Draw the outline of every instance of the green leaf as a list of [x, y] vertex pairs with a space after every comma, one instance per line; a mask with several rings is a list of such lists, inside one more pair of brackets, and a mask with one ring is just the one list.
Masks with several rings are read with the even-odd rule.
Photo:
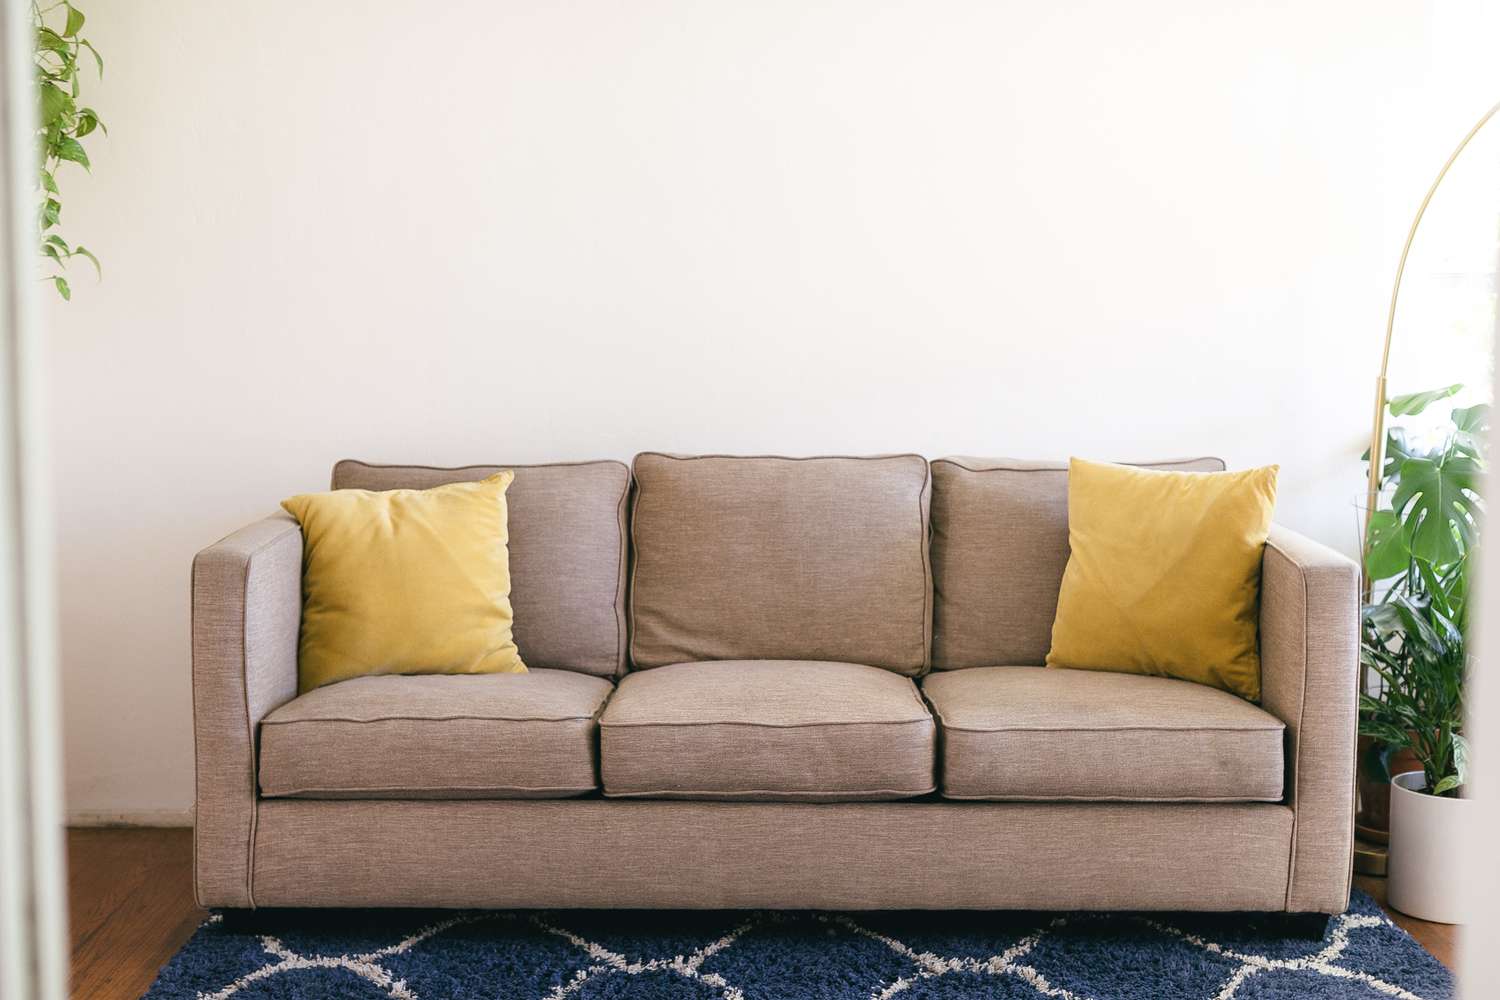
[[102, 80], [104, 69], [104, 61], [102, 57], [94, 47], [87, 39], [78, 39], [80, 46], [87, 48], [93, 56], [96, 62], [99, 76]]
[[1461, 431], [1469, 433], [1478, 433], [1488, 428], [1491, 408], [1489, 404], [1481, 403], [1469, 407], [1461, 408], [1456, 408], [1452, 411], [1451, 418], [1456, 428]]
[[1408, 458], [1417, 457], [1435, 457], [1436, 451], [1426, 452], [1418, 450], [1409, 442], [1405, 428], [1392, 428], [1388, 433], [1386, 449], [1387, 460], [1384, 467], [1385, 478], [1393, 477], [1399, 470], [1400, 464]]
[[71, 301], [71, 293], [70, 288], [67, 282], [64, 278], [58, 276], [53, 278], [54, 284], [58, 292], [65, 301]]
[[1460, 641], [1457, 628], [1452, 624], [1453, 609], [1448, 599], [1448, 591], [1430, 564], [1416, 559], [1415, 565], [1423, 586], [1423, 592], [1430, 603], [1432, 619], [1453, 642]]
[[59, 252], [58, 248], [54, 245], [50, 243], [46, 243], [41, 246], [42, 253], [55, 261], [60, 265], [65, 267], [66, 263], [64, 258]]
[[1431, 790], [1431, 794], [1438, 796], [1457, 788], [1462, 784], [1461, 780], [1455, 775], [1450, 775], [1440, 780], [1435, 787]]
[[51, 171], [44, 169], [40, 169], [40, 176], [42, 187], [48, 192], [55, 194], [60, 193], [55, 180]]
[[1487, 449], [1487, 436], [1490, 426], [1490, 405], [1481, 403], [1465, 408], [1457, 408], [1452, 411], [1451, 418], [1455, 428], [1455, 444], [1458, 449], [1475, 458], [1483, 458]]
[[1455, 384], [1443, 388], [1402, 395], [1390, 399], [1388, 404], [1391, 414], [1395, 416], [1419, 415], [1429, 405], [1438, 400], [1451, 397], [1463, 389], [1463, 384]]
[[80, 255], [85, 257], [92, 263], [96, 270], [96, 276], [102, 279], [102, 268], [96, 256], [90, 251], [80, 244], [72, 252], [76, 255]]
[[[1406, 428], [1400, 427], [1393, 427], [1388, 430], [1384, 453], [1384, 461], [1382, 471], [1382, 481], [1387, 482], [1396, 475], [1402, 462], [1408, 458], [1414, 457], [1437, 458], [1442, 449], [1438, 447], [1423, 449], [1418, 448], [1409, 441]], [[1361, 461], [1368, 463], [1370, 458], [1370, 452], [1367, 447], [1361, 456]]]
[[1371, 580], [1383, 580], [1401, 575], [1406, 572], [1410, 563], [1410, 553], [1405, 528], [1396, 512], [1391, 510], [1379, 510], [1371, 517], [1368, 530], [1365, 558], [1366, 573]]
[[85, 107], [78, 110], [77, 115], [79, 124], [74, 133], [75, 137], [80, 138], [90, 133], [97, 127], [107, 135], [108, 131], [104, 124], [93, 109]]
[[1473, 537], [1473, 526], [1480, 512], [1477, 495], [1483, 476], [1482, 467], [1471, 458], [1457, 457], [1441, 462], [1420, 458], [1407, 459], [1402, 464], [1392, 506], [1401, 517], [1406, 530], [1412, 555], [1435, 565], [1446, 566], [1463, 558]]
[[71, 50], [68, 42], [50, 28], [43, 27], [38, 30], [36, 44], [39, 49], [55, 52], [61, 54], [70, 54]]
[[1466, 783], [1468, 779], [1468, 771], [1470, 756], [1470, 746], [1465, 736], [1455, 733], [1451, 736], [1454, 770], [1460, 784]]
[[69, 5], [67, 7], [67, 20], [63, 35], [67, 37], [71, 37], [76, 36], [78, 32], [82, 27], [85, 21], [85, 17], [81, 12]]
[[78, 163], [86, 169], [90, 169], [90, 163], [86, 152], [80, 143], [69, 137], [63, 137], [56, 147], [55, 154], [59, 159]]
[[60, 211], [61, 207], [60, 202], [49, 198], [44, 204], [42, 208], [43, 229], [59, 223]]
[[67, 243], [63, 238], [53, 233], [45, 238], [44, 243], [51, 244], [58, 247], [63, 253], [70, 253]]
[[1383, 639], [1400, 634], [1402, 627], [1402, 620], [1393, 603], [1380, 603], [1364, 606], [1363, 611], [1363, 618], [1366, 624], [1375, 631], [1378, 637]]
[[58, 121], [65, 116], [73, 112], [73, 100], [62, 90], [51, 83], [43, 83], [39, 88], [39, 120], [44, 126]]

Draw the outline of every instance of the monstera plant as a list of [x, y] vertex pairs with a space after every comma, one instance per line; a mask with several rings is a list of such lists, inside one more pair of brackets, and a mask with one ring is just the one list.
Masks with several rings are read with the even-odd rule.
[[[1370, 692], [1361, 696], [1361, 733], [1374, 740], [1364, 766], [1389, 777], [1389, 761], [1396, 752], [1408, 749], [1422, 769], [1426, 794], [1454, 797], [1467, 780], [1468, 746], [1463, 730], [1465, 677], [1469, 669], [1468, 612], [1471, 571], [1484, 507], [1481, 492], [1485, 469], [1488, 404], [1452, 409], [1448, 427], [1435, 439], [1419, 445], [1400, 425], [1389, 430], [1382, 474], [1384, 505], [1371, 515], [1365, 547], [1365, 569], [1374, 586], [1372, 601], [1363, 608], [1361, 660], [1373, 679]], [[1415, 416], [1434, 403], [1454, 396], [1462, 385], [1394, 398], [1389, 403], [1392, 418]]]

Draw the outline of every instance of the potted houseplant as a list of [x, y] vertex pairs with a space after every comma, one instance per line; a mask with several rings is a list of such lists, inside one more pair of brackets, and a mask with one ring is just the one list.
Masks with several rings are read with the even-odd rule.
[[[1388, 436], [1381, 495], [1389, 498], [1371, 515], [1365, 549], [1365, 571], [1377, 588], [1363, 610], [1361, 657], [1371, 685], [1361, 697], [1360, 731], [1374, 741], [1379, 765], [1406, 750], [1421, 769], [1391, 775], [1388, 901], [1397, 909], [1425, 919], [1458, 923], [1462, 916], [1463, 873], [1459, 843], [1472, 804], [1464, 800], [1469, 752], [1463, 729], [1465, 681], [1471, 665], [1468, 612], [1471, 569], [1483, 507], [1480, 491], [1485, 466], [1488, 405], [1454, 409], [1438, 441], [1419, 446], [1399, 426]], [[1413, 415], [1462, 388], [1454, 386], [1390, 400], [1393, 417]]]

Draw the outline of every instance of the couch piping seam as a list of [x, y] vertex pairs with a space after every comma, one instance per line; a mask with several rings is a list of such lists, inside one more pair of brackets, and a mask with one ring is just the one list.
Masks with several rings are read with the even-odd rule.
[[406, 463], [375, 463], [362, 460], [345, 458], [335, 462], [335, 470], [345, 464], [362, 466], [366, 468], [386, 470], [397, 469], [413, 469], [438, 472], [458, 472], [481, 469], [505, 469], [524, 468], [528, 469], [551, 468], [564, 468], [611, 464], [628, 468], [627, 464], [616, 459], [602, 459], [544, 463], [477, 463], [460, 466], [436, 466]]
[[[242, 576], [242, 591], [240, 597], [241, 682], [249, 761], [248, 771], [251, 808], [247, 849], [247, 868], [246, 879], [247, 899], [250, 909], [255, 909], [254, 883], [255, 848], [258, 831], [258, 802], [259, 767], [254, 728], [250, 716], [248, 621], [249, 609], [249, 582], [256, 552], [252, 552], [247, 556]], [[299, 590], [302, 570], [299, 559]]]
[[528, 716], [522, 717], [467, 715], [428, 716], [396, 715], [371, 718], [360, 718], [329, 716], [295, 719], [266, 719], [261, 722], [261, 727], [331, 723], [368, 724], [396, 721], [427, 722], [469, 721], [488, 722], [554, 722], [587, 721], [593, 718], [593, 714], [550, 717]]
[[1286, 728], [1284, 723], [1279, 723], [1275, 726], [1240, 727], [1230, 726], [1194, 726], [1190, 727], [1143, 725], [1105, 726], [1065, 726], [1037, 727], [1021, 726], [986, 728], [953, 725], [943, 722], [946, 731], [987, 734], [1002, 733], [1069, 733], [1152, 732], [1175, 733], [1216, 732], [1233, 733], [1282, 733]]
[[[246, 554], [240, 599], [241, 683], [244, 698], [244, 709], [250, 761], [249, 768], [251, 811], [247, 849], [247, 897], [250, 909], [255, 909], [254, 884], [255, 850], [258, 832], [259, 781], [257, 752], [254, 727], [250, 719], [249, 654], [248, 639], [249, 583], [255, 557], [294, 531], [298, 536], [302, 534], [300, 525], [294, 519], [280, 531]], [[303, 563], [304, 555], [299, 544], [298, 570], [299, 592], [302, 586]]]
[[[974, 468], [951, 458], [945, 457], [932, 460], [932, 464], [946, 464], [976, 474], [1000, 472], [1033, 473], [1037, 472], [1052, 473], [1060, 472], [1066, 474], [1069, 470], [1068, 465], [1064, 464], [1053, 467], [1049, 466], [1025, 468], [1010, 466], [998, 466], [985, 469]], [[1207, 461], [1217, 462], [1227, 467], [1225, 460], [1218, 456], [1197, 456], [1199, 457], [1154, 461], [1113, 463], [1140, 468], [1146, 468], [1187, 465]]]
[[[931, 533], [930, 505], [932, 477], [931, 463], [923, 458], [924, 479], [917, 497], [919, 525], [920, 562], [923, 574], [923, 606], [920, 626], [922, 651], [920, 664], [917, 669], [918, 674], [929, 672], [932, 666], [932, 649], [934, 641], [934, 592], [936, 584], [930, 561]], [[925, 497], [928, 508], [924, 517], [923, 502]]]
[[794, 729], [827, 728], [851, 726], [883, 726], [926, 724], [934, 721], [931, 715], [920, 719], [858, 721], [854, 720], [833, 720], [816, 722], [779, 724], [740, 720], [716, 720], [669, 722], [600, 722], [600, 729], [647, 728], [699, 728], [707, 726], [738, 726], [773, 729]]
[[1301, 754], [1303, 746], [1303, 732], [1307, 699], [1307, 687], [1310, 659], [1308, 644], [1308, 616], [1310, 597], [1305, 569], [1268, 538], [1266, 544], [1267, 549], [1274, 552], [1296, 570], [1302, 586], [1301, 622], [1302, 646], [1302, 688], [1298, 714], [1295, 751], [1292, 755], [1294, 772], [1290, 790], [1284, 788], [1284, 794], [1289, 792], [1296, 804], [1293, 809], [1288, 866], [1287, 888], [1284, 906], [1290, 913], [1291, 901], [1296, 875], [1300, 827], [1300, 804], [1297, 800], [1297, 790], [1302, 777]]
[[641, 491], [640, 482], [635, 470], [635, 458], [630, 465], [630, 476], [634, 487], [628, 491], [630, 495], [629, 512], [629, 577], [626, 598], [627, 642], [628, 661], [626, 670], [638, 669], [638, 662], [634, 647], [638, 632], [636, 617], [637, 583], [636, 579], [640, 558], [636, 534]]
[[847, 800], [851, 796], [869, 796], [873, 795], [907, 797], [916, 797], [933, 793], [938, 787], [934, 784], [923, 790], [895, 789], [862, 789], [831, 791], [801, 791], [777, 789], [719, 790], [661, 789], [638, 791], [602, 791], [606, 798], [652, 798], [691, 797], [708, 801], [725, 800], [755, 796], [778, 796], [782, 798], [768, 801], [791, 801], [787, 797], [794, 796], [803, 801], [830, 801]]
[[[1267, 726], [1254, 728], [1226, 727], [1222, 726], [1206, 727], [1177, 728], [1156, 726], [1096, 727], [1005, 727], [991, 729], [950, 725], [941, 709], [924, 688], [933, 709], [934, 716], [945, 731], [977, 733], [1036, 732], [1111, 732], [1140, 730], [1145, 731], [1172, 732], [1277, 732], [1276, 728]], [[1285, 732], [1285, 722], [1278, 722], [1280, 731]]]
[[957, 794], [945, 789], [942, 794], [943, 798], [958, 801], [1071, 802], [1171, 803], [1175, 804], [1244, 802], [1249, 803], [1279, 803], [1282, 797], [1209, 796], [1155, 797], [1138, 796], [1068, 795], [984, 794]]
[[386, 792], [427, 793], [454, 791], [516, 792], [570, 792], [583, 793], [595, 790], [598, 785], [577, 786], [477, 785], [465, 785], [447, 784], [436, 787], [428, 787], [404, 784], [385, 786], [310, 786], [271, 791], [262, 789], [261, 794], [268, 798], [279, 798], [336, 793], [382, 793]]
[[914, 458], [928, 465], [928, 459], [917, 453], [904, 452], [870, 455], [823, 454], [807, 456], [791, 456], [771, 454], [759, 454], [747, 455], [720, 453], [685, 455], [656, 451], [639, 452], [635, 457], [652, 456], [677, 461], [722, 460], [760, 460], [805, 461], [841, 460], [862, 461], [888, 461], [893, 459]]
[[621, 604], [625, 597], [624, 590], [627, 571], [626, 505], [631, 492], [633, 477], [633, 467], [622, 462], [625, 471], [624, 484], [616, 509], [616, 525], [618, 534], [616, 588], [612, 609], [616, 623], [616, 655], [611, 677], [622, 677], [627, 672], [630, 653], [628, 634], [625, 621], [621, 615]]
[[201, 798], [201, 775], [202, 767], [198, 725], [198, 691], [196, 655], [196, 641], [198, 617], [197, 598], [198, 561], [195, 556], [190, 571], [190, 692], [193, 717], [194, 765], [193, 882], [195, 902], [202, 906], [203, 901], [200, 874], [200, 850], [199, 837], [200, 823], [197, 811]]

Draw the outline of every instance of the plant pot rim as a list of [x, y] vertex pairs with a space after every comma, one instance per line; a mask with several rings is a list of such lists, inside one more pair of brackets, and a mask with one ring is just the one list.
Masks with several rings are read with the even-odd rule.
[[1449, 798], [1432, 795], [1425, 792], [1426, 785], [1424, 772], [1420, 770], [1414, 770], [1392, 775], [1390, 783], [1394, 791], [1399, 794], [1415, 796], [1428, 801], [1456, 803], [1464, 801], [1461, 785], [1459, 797]]

